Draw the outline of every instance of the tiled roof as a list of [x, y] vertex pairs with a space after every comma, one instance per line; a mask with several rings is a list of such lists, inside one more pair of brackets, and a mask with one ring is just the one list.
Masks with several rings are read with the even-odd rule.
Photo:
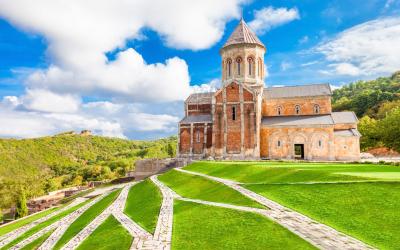
[[361, 135], [357, 129], [348, 129], [346, 130], [338, 130], [334, 131], [334, 135], [337, 136], [341, 136], [345, 137], [356, 136], [360, 137]]
[[344, 111], [346, 112], [332, 112], [332, 116], [335, 123], [335, 124], [346, 123], [357, 123], [358, 121], [358, 120], [354, 112], [350, 112]]
[[180, 122], [181, 124], [196, 123], [211, 123], [212, 121], [212, 119], [211, 114], [208, 114], [204, 115], [193, 115], [184, 117]]
[[223, 46], [223, 48], [224, 48], [231, 45], [238, 44], [257, 44], [263, 47], [265, 47], [265, 46], [254, 33], [254, 32], [250, 30], [246, 23], [242, 18], [240, 22], [238, 25], [230, 36], [227, 41]]
[[271, 126], [287, 126], [308, 125], [333, 125], [334, 123], [333, 119], [332, 119], [331, 115], [309, 115], [305, 116], [283, 116], [267, 117], [263, 117], [262, 120], [262, 125]]
[[312, 96], [323, 96], [332, 95], [332, 92], [329, 84], [311, 84], [309, 85], [288, 86], [282, 87], [273, 87], [265, 88], [263, 94], [264, 98], [268, 99], [287, 98], [301, 97]]
[[208, 92], [206, 93], [198, 93], [192, 94], [186, 99], [186, 103], [200, 104], [205, 103], [211, 103], [212, 99], [213, 96], [215, 92]]

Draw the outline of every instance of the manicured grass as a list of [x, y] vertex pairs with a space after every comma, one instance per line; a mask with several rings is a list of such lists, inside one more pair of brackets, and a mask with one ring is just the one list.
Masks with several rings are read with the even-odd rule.
[[92, 249], [101, 250], [108, 250], [112, 249], [119, 250], [129, 249], [133, 239], [129, 232], [112, 216], [110, 216], [87, 238], [79, 245], [78, 250], [94, 250]]
[[116, 199], [119, 194], [121, 190], [120, 189], [112, 192], [99, 201], [88, 209], [71, 224], [60, 239], [55, 245], [54, 249], [60, 249], [64, 245], [70, 240], [86, 226], [100, 214]]
[[[400, 180], [400, 168], [393, 166], [366, 164], [314, 163], [277, 162], [276, 162], [197, 162], [185, 167], [185, 169], [214, 176], [233, 180], [245, 183], [287, 183], [310, 182], [338, 182], [370, 180], [382, 180], [382, 176], [390, 177], [389, 180]], [[376, 174], [362, 174], [373, 172]]]
[[30, 229], [2, 248], [0, 249], [8, 249], [15, 245], [21, 241], [33, 235], [42, 229], [61, 219], [69, 214], [74, 211], [78, 209], [87, 203], [91, 201], [89, 200], [84, 202], [66, 210], [35, 226]]
[[181, 201], [175, 201], [174, 210], [174, 219], [172, 241], [172, 249], [214, 249], [253, 249], [294, 249], [298, 250], [303, 249], [315, 249], [312, 245], [292, 233], [281, 226], [263, 216], [252, 213], [194, 203]]
[[20, 249], [23, 250], [34, 250], [40, 247], [44, 242], [54, 231], [55, 230], [52, 230], [38, 238], [25, 246], [22, 248]]
[[180, 195], [187, 198], [197, 199], [216, 202], [234, 204], [232, 205], [246, 206], [260, 208], [265, 208], [261, 205], [238, 192], [221, 183], [214, 181], [210, 180], [206, 178], [177, 171], [176, 170], [172, 170], [158, 177], [158, 179], [164, 183]]
[[160, 191], [153, 183], [153, 182], [148, 179], [144, 181], [133, 186], [130, 190], [127, 198], [125, 210], [124, 212], [133, 220], [149, 232], [154, 233], [156, 226], [159, 213], [162, 201], [162, 195]]
[[21, 218], [21, 219], [14, 222], [8, 223], [10, 224], [5, 224], [4, 226], [0, 227], [0, 236], [4, 235], [16, 229], [28, 224], [41, 218], [61, 208], [62, 207], [55, 207], [37, 213], [28, 217], [24, 218]]
[[400, 243], [400, 218], [399, 214], [400, 202], [400, 183], [379, 182], [379, 183], [317, 184], [273, 185], [269, 184], [249, 185], [244, 186], [254, 191], [281, 204], [298, 211], [318, 221], [331, 226], [345, 233], [355, 237], [380, 249], [399, 249]]

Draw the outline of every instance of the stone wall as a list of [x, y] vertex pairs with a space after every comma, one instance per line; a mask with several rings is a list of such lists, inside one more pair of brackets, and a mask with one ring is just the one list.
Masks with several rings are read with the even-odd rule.
[[359, 161], [360, 159], [360, 150], [359, 137], [353, 136], [335, 136], [334, 140], [335, 150], [335, 156], [336, 160], [341, 161]]
[[294, 159], [294, 144], [304, 144], [304, 158], [307, 160], [335, 160], [335, 154], [333, 141], [334, 139], [333, 126], [316, 126], [314, 127], [286, 127], [280, 128], [262, 127], [261, 132], [261, 145], [260, 149], [262, 157], [273, 159]]
[[187, 165], [187, 164], [191, 161], [187, 159], [167, 158], [165, 159], [147, 159], [139, 160], [135, 162], [135, 169], [133, 174], [135, 178], [135, 180], [140, 180], [152, 175], [164, 172], [170, 169], [177, 167], [182, 167]]
[[278, 116], [278, 107], [281, 107], [281, 115], [285, 116], [292, 115], [296, 115], [295, 108], [296, 105], [300, 105], [300, 115], [315, 115], [314, 109], [314, 105], [319, 105], [320, 111], [319, 109], [319, 114], [330, 114], [332, 110], [331, 109], [331, 98], [328, 96], [322, 96], [320, 97], [312, 97], [292, 98], [270, 99], [267, 100], [263, 99], [262, 108], [262, 112], [263, 116]]

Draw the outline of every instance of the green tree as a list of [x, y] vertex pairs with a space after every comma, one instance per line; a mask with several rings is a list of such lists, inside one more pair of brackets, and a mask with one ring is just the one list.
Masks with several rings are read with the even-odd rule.
[[399, 107], [392, 109], [386, 116], [386, 117], [379, 122], [379, 129], [382, 139], [383, 143], [388, 147], [393, 149], [397, 151], [400, 151], [400, 107]]
[[367, 150], [370, 148], [376, 147], [379, 144], [380, 140], [380, 135], [378, 131], [378, 121], [368, 116], [365, 116], [359, 120], [358, 128], [362, 136], [360, 140], [360, 145], [362, 150]]
[[4, 219], [3, 212], [2, 214], [2, 210], [0, 207], [0, 223], [2, 223]]
[[16, 205], [16, 213], [15, 217], [17, 218], [21, 218], [27, 216], [28, 214], [28, 210], [26, 197], [24, 189], [23, 191], [22, 189], [18, 197]]
[[381, 119], [385, 118], [388, 113], [393, 109], [399, 107], [400, 107], [400, 100], [394, 100], [396, 101], [389, 102], [385, 102], [381, 104], [378, 110], [377, 114], [377, 118]]

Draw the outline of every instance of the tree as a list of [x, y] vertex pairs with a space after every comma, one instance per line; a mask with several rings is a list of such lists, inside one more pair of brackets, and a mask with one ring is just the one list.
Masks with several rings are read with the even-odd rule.
[[386, 146], [393, 149], [397, 151], [400, 151], [400, 139], [399, 141], [400, 135], [400, 107], [399, 107], [392, 109], [386, 116], [386, 117], [379, 122], [379, 131], [381, 135], [382, 139], [382, 140]]
[[2, 214], [2, 210], [0, 207], [0, 223], [2, 223], [4, 219], [3, 212]]
[[23, 190], [22, 189], [18, 197], [16, 205], [16, 213], [15, 217], [17, 218], [21, 218], [27, 216], [28, 214], [28, 210], [26, 198], [25, 191]]
[[400, 107], [400, 100], [394, 100], [396, 101], [389, 102], [385, 102], [382, 104], [380, 106], [377, 113], [377, 118], [382, 119], [386, 117], [386, 116], [391, 110], [395, 108]]
[[364, 150], [375, 147], [379, 144], [380, 140], [380, 136], [378, 132], [378, 121], [368, 116], [365, 116], [359, 120], [358, 128], [362, 136], [360, 142], [361, 149]]

